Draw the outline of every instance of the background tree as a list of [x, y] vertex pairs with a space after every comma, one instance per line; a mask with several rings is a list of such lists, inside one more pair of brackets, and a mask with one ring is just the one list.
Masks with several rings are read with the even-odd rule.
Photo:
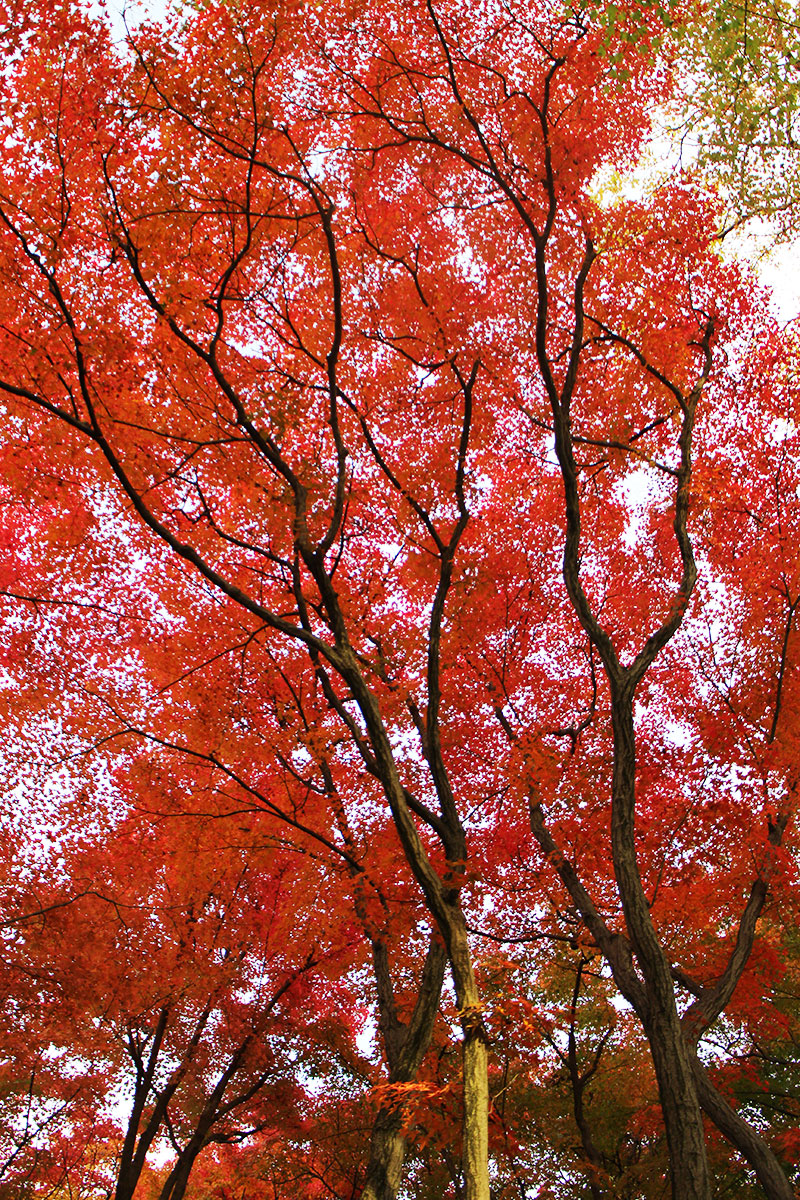
[[[55, 887], [43, 880], [38, 893], [51, 892], [38, 912], [24, 914], [14, 922], [15, 942], [5, 950], [11, 995], [23, 998], [26, 981], [33, 981], [36, 1005], [5, 1043], [16, 1071], [17, 1100], [53, 1119], [26, 1122], [30, 1136], [4, 1170], [10, 1186], [32, 1177], [40, 1193], [44, 1178], [38, 1156], [52, 1157], [57, 1142], [48, 1126], [53, 1123], [71, 1142], [70, 1187], [107, 1183], [117, 1200], [136, 1194], [152, 1150], [170, 1151], [170, 1166], [158, 1194], [165, 1200], [182, 1198], [194, 1163], [211, 1146], [237, 1142], [280, 1125], [283, 1139], [293, 1123], [302, 1129], [303, 1085], [296, 1078], [296, 1062], [314, 1058], [313, 1041], [334, 1059], [354, 1054], [352, 1022], [358, 1020], [358, 1007], [340, 993], [337, 1018], [329, 1009], [350, 956], [350, 927], [315, 921], [311, 930], [293, 891], [298, 882], [306, 895], [314, 872], [295, 870], [300, 852], [251, 841], [241, 828], [235, 843], [221, 845], [210, 827], [173, 811], [162, 796], [156, 820], [132, 816], [116, 823], [111, 842], [81, 847], [62, 864], [66, 879]], [[37, 1047], [43, 1069], [26, 1086], [18, 1067], [31, 1053]], [[97, 1180], [86, 1165], [90, 1150], [106, 1149]]]
[[727, 205], [720, 230], [727, 233], [755, 218], [765, 220], [771, 239], [786, 243], [796, 239], [800, 176], [798, 149], [798, 104], [800, 100], [800, 22], [796, 5], [789, 3], [729, 3], [701, 8], [696, 19], [675, 27], [679, 55], [680, 101], [678, 130], [688, 161], [696, 156], [700, 167], [721, 191]]

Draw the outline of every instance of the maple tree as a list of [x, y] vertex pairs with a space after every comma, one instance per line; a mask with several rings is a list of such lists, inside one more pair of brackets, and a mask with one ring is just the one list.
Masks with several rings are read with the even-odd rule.
[[[34, 1054], [43, 1061], [25, 1090], [28, 1112], [24, 1121], [6, 1113], [7, 1130], [18, 1146], [3, 1164], [0, 1179], [17, 1190], [31, 1176], [40, 1184], [64, 1177], [81, 1195], [104, 1183], [117, 1200], [137, 1195], [151, 1149], [169, 1147], [173, 1159], [157, 1193], [161, 1200], [182, 1198], [196, 1160], [207, 1148], [273, 1132], [276, 1108], [282, 1110], [282, 1138], [293, 1123], [301, 1130], [302, 1087], [294, 1079], [296, 1060], [316, 1045], [330, 1054], [353, 1041], [347, 1022], [358, 1022], [358, 1009], [341, 1002], [338, 1015], [329, 1009], [351, 943], [349, 923], [328, 929], [302, 927], [296, 904], [297, 854], [261, 842], [250, 844], [240, 816], [236, 839], [221, 846], [211, 829], [169, 810], [164, 797], [157, 818], [117, 821], [112, 855], [107, 844], [78, 846], [71, 852], [58, 885], [37, 881], [38, 909], [27, 907], [9, 923], [15, 934], [5, 949], [9, 994], [16, 998], [26, 1041], [7, 1037], [9, 1075]], [[48, 1128], [57, 1118], [70, 1161], [49, 1167], [58, 1143]], [[120, 1130], [109, 1107], [109, 1093], [125, 1116]], [[313, 869], [305, 862], [301, 877], [303, 892], [313, 883]], [[89, 1171], [86, 1159], [104, 1145], [106, 1156]], [[42, 1133], [48, 1132], [45, 1170], [41, 1161]]]
[[[752, 1168], [765, 1195], [789, 1199], [793, 1190], [768, 1130], [726, 1100], [702, 1043], [720, 1021], [758, 1033], [788, 967], [761, 934], [771, 893], [796, 913], [792, 818], [798, 786], [797, 340], [778, 328], [748, 274], [715, 254], [716, 202], [682, 176], [647, 198], [604, 204], [599, 172], [633, 167], [671, 82], [657, 55], [665, 24], [659, 5], [627, 4], [608, 22], [589, 9], [373, 3], [316, 7], [208, 2], [161, 24], [145, 24], [116, 51], [103, 24], [73, 5], [4, 7], [2, 35], [7, 51], [0, 172], [0, 380], [6, 432], [2, 476], [4, 716], [19, 805], [64, 830], [63, 793], [83, 789], [78, 811], [124, 876], [126, 835], [167, 797], [182, 822], [227, 831], [248, 813], [254, 894], [297, 876], [278, 907], [329, 946], [347, 926], [360, 949], [291, 1006], [305, 1056], [314, 1059], [312, 1026], [366, 970], [391, 1090], [378, 1089], [368, 1158], [341, 1187], [371, 1200], [397, 1194], [408, 1143], [431, 1135], [430, 1118], [409, 1122], [404, 1097], [445, 1098], [462, 1131], [447, 1147], [451, 1188], [472, 1200], [489, 1198], [490, 1091], [500, 1105], [484, 947], [529, 938], [558, 945], [568, 909], [575, 946], [602, 955], [616, 990], [636, 1015], [653, 1061], [674, 1197], [711, 1195], [703, 1113]], [[211, 968], [225, 997], [190, 1114], [170, 1127], [174, 1153], [161, 1196], [182, 1196], [235, 1087], [246, 1111], [273, 1071], [264, 1027], [315, 955], [299, 953], [264, 984], [261, 1016]], [[199, 998], [184, 1017], [163, 1001], [188, 936], [164, 925], [152, 932], [153, 981], [134, 963], [121, 974], [148, 1024], [117, 1023], [138, 1083], [122, 1157], [140, 1167], [177, 1091], [144, 1089], [162, 1027], [175, 1075], [191, 1078], [207, 1009]], [[555, 1002], [550, 1050], [565, 1057], [583, 1161], [607, 1169], [580, 1105], [587, 1078], [575, 1055], [577, 993], [571, 1009]], [[428, 1075], [446, 961], [452, 977], [463, 1089]], [[89, 906], [58, 908], [73, 948], [91, 918], [96, 949], [118, 933]], [[269, 920], [236, 904], [225, 937], [269, 940]], [[149, 846], [144, 880], [168, 878], [174, 843], [167, 829]], [[30, 764], [57, 761], [62, 775], [38, 796]], [[204, 866], [196, 886], [214, 895]]]

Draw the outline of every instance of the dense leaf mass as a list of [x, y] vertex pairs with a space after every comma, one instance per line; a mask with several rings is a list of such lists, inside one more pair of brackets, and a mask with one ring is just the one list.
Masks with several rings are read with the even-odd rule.
[[461, 2], [203, 0], [114, 44], [104, 23], [77, 5], [0, 5], [4, 57], [0, 157], [0, 614], [3, 805], [0, 1196], [130, 1200], [501, 1198], [794, 1196], [799, 1141], [796, 803], [800, 782], [799, 345], [746, 269], [719, 257], [720, 202], [684, 173], [621, 200], [602, 181], [632, 172], [649, 140], [654, 112], [675, 96], [669, 55], [698, 18], [690, 6], [630, 3], [605, 9]]

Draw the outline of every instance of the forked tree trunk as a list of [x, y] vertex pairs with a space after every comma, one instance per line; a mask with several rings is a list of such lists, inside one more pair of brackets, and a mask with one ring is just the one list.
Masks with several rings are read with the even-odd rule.
[[[472, 968], [463, 914], [456, 908], [456, 919], [449, 924], [450, 943], [448, 954], [459, 1004], [463, 1034], [463, 1090], [462, 1171], [464, 1177], [466, 1200], [490, 1200], [488, 1165], [488, 1135], [489, 1103], [487, 1038], [482, 1018], [482, 1007]], [[381, 1108], [373, 1126], [368, 1169], [360, 1200], [394, 1200], [401, 1182], [406, 1145], [402, 1132], [402, 1115], [396, 1111]]]
[[[389, 1072], [389, 1083], [408, 1082], [415, 1079], [429, 1046], [438, 1011], [447, 959], [445, 948], [436, 935], [432, 933], [414, 1009], [407, 1025], [399, 1019], [395, 1003], [387, 946], [378, 939], [372, 940], [374, 976], [376, 980], [380, 1021]], [[408, 1140], [403, 1135], [403, 1119], [402, 1106], [386, 1105], [380, 1107], [375, 1117], [371, 1133], [369, 1159], [360, 1200], [394, 1200], [400, 1187]]]
[[[464, 1032], [463, 1083], [464, 1120], [462, 1165], [465, 1181], [466, 1200], [490, 1200], [488, 1161], [488, 1123], [489, 1107], [487, 1038], [483, 1024], [481, 999], [474, 974], [465, 917], [459, 901], [458, 887], [444, 882], [432, 865], [413, 820], [376, 699], [364, 683], [355, 658], [349, 648], [339, 669], [351, 687], [362, 712], [375, 756], [375, 773], [381, 781], [407, 861], [424, 894], [428, 909], [441, 934], [448, 957]], [[466, 848], [463, 830], [455, 813], [444, 843], [450, 861], [466, 861]]]

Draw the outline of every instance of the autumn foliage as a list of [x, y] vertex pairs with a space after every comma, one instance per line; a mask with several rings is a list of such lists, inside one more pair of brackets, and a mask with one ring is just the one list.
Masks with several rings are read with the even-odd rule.
[[794, 1196], [799, 1138], [796, 805], [800, 779], [798, 343], [746, 269], [718, 252], [719, 202], [684, 174], [626, 189], [672, 86], [664, 27], [696, 19], [690, 6], [631, 3], [611, 8], [375, 2], [317, 5], [206, 0], [114, 42], [104, 22], [74, 5], [3, 4], [0, 21], [5, 57], [0, 160], [0, 548], [4, 809], [0, 1195], [131, 1200], [440, 1197], [627, 1197]]

